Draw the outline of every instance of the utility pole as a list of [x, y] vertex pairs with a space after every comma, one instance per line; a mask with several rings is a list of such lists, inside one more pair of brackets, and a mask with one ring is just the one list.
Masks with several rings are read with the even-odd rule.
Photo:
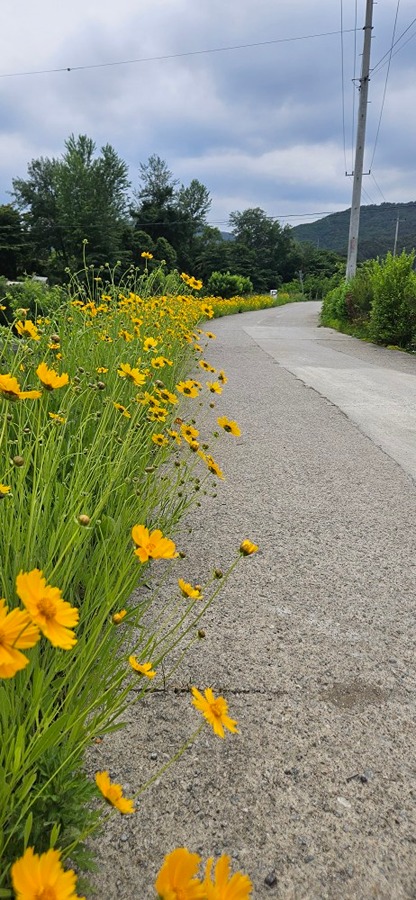
[[347, 280], [353, 277], [356, 272], [361, 196], [365, 138], [368, 97], [371, 37], [372, 28], [373, 4], [374, 0], [366, 0], [366, 10], [362, 64], [360, 81], [360, 98], [358, 116], [355, 159], [353, 178], [353, 188], [350, 221], [346, 275]]
[[393, 256], [396, 256], [397, 244], [398, 240], [399, 220], [400, 222], [399, 213], [397, 216], [395, 232], [394, 246], [393, 251]]

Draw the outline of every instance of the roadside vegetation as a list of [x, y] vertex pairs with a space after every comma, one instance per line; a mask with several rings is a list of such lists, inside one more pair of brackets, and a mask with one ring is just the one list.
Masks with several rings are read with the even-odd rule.
[[325, 296], [321, 313], [321, 323], [351, 335], [386, 346], [416, 352], [416, 273], [414, 269], [415, 252], [407, 253], [403, 251], [398, 257], [388, 253], [385, 258], [367, 261], [358, 268], [356, 276], [347, 282], [343, 281]]
[[[3, 537], [0, 558], [0, 898], [75, 900], [92, 863], [86, 839], [113, 815], [135, 815], [138, 796], [209, 726], [220, 739], [238, 729], [225, 698], [194, 685], [190, 699], [195, 709], [195, 730], [183, 746], [172, 749], [172, 760], [128, 797], [104, 770], [89, 778], [83, 766], [87, 748], [117, 727], [124, 711], [154, 689], [166, 684], [192, 643], [203, 640], [203, 616], [236, 565], [259, 549], [245, 534], [226, 571], [210, 571], [201, 585], [192, 580], [191, 562], [181, 563], [181, 532], [185, 516], [203, 493], [216, 494], [225, 476], [216, 446], [220, 432], [233, 441], [241, 435], [237, 421], [215, 414], [215, 400], [226, 388], [227, 376], [210, 364], [209, 348], [216, 335], [204, 324], [215, 314], [275, 304], [277, 297], [199, 299], [202, 284], [192, 276], [148, 269], [152, 254], [143, 251], [144, 271], [129, 269], [123, 276], [86, 269], [65, 288], [49, 288], [29, 280], [2, 298], [3, 324], [0, 328], [0, 526]], [[226, 885], [242, 900], [252, 893], [248, 876], [230, 872], [230, 858], [210, 859], [201, 873], [199, 856], [180, 848], [167, 855], [156, 881], [155, 892], [163, 900], [178, 895], [220, 900]], [[165, 590], [173, 575], [177, 589]], [[155, 294], [155, 284], [166, 290]]]

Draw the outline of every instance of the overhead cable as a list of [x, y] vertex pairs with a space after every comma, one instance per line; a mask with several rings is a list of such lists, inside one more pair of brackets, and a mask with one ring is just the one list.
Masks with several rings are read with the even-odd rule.
[[[178, 53], [147, 57], [134, 58], [109, 62], [71, 66], [65, 66], [56, 68], [5, 73], [0, 73], [0, 78], [6, 78], [41, 75], [97, 69], [158, 61], [162, 61], [195, 56], [239, 50], [300, 41], [330, 36], [339, 35], [340, 31], [334, 31], [290, 37], [223, 47], [218, 47], [199, 50], [186, 51]], [[343, 33], [350, 33], [355, 29], [349, 29]]]

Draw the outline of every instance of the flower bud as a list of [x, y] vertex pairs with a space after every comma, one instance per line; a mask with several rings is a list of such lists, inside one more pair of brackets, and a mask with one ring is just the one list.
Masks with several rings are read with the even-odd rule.
[[90, 524], [90, 518], [88, 515], [82, 514], [78, 516], [78, 521], [81, 526], [86, 527]]
[[17, 467], [22, 467], [24, 464], [24, 459], [22, 456], [16, 455], [16, 456], [12, 458], [12, 463]]

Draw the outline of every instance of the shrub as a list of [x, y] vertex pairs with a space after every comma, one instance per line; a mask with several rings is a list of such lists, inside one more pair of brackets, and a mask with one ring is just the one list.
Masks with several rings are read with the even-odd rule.
[[345, 281], [337, 287], [331, 290], [324, 298], [321, 313], [321, 323], [324, 325], [331, 325], [332, 322], [337, 321], [345, 322], [348, 321], [348, 300], [349, 284]]
[[253, 284], [249, 278], [239, 275], [234, 275], [229, 272], [223, 273], [214, 270], [209, 279], [207, 285], [207, 292], [212, 295], [217, 296], [221, 296], [226, 299], [237, 295], [246, 295], [253, 292]]
[[373, 295], [370, 317], [370, 335], [373, 340], [380, 343], [397, 345], [403, 347], [410, 347], [416, 338], [416, 275], [413, 268], [415, 257], [415, 251], [409, 254], [403, 251], [401, 255], [395, 257], [389, 252], [384, 260], [378, 261], [372, 265], [370, 272], [370, 278]]

